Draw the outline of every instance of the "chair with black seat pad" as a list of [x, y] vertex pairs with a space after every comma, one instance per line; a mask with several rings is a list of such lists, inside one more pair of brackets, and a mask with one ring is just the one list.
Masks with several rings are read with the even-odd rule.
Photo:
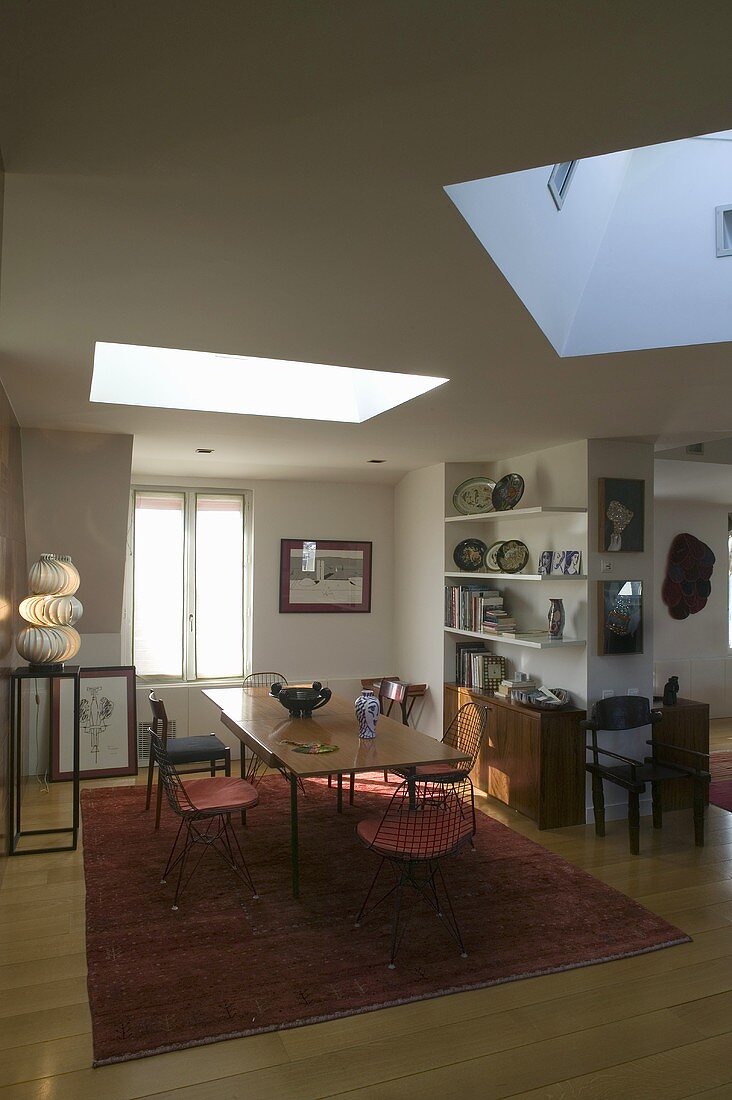
[[[418, 766], [414, 771], [418, 779], [426, 778], [451, 781], [456, 777], [468, 777], [475, 765], [486, 730], [488, 710], [486, 706], [470, 702], [463, 705], [454, 717], [442, 739], [442, 743], [452, 747], [464, 754], [464, 759], [455, 764], [439, 763]], [[395, 768], [390, 769], [406, 779], [409, 774], [406, 770]]]
[[[631, 854], [639, 854], [640, 822], [640, 795], [645, 793], [647, 784], [651, 783], [653, 826], [659, 830], [662, 826], [662, 785], [666, 780], [691, 779], [693, 786], [693, 815], [696, 846], [703, 846], [705, 796], [710, 782], [709, 755], [694, 750], [661, 742], [652, 735], [646, 742], [651, 748], [651, 755], [639, 760], [599, 747], [597, 732], [618, 732], [654, 726], [664, 718], [662, 712], [652, 710], [648, 699], [640, 696], [613, 696], [594, 703], [592, 717], [580, 725], [591, 734], [591, 743], [586, 746], [592, 757], [585, 767], [591, 776], [595, 829], [597, 836], [605, 836], [604, 780], [613, 783], [628, 791], [629, 846]], [[679, 763], [674, 758], [678, 753], [689, 759], [689, 763]], [[618, 763], [600, 763], [600, 756]]]
[[[176, 912], [181, 894], [190, 881], [207, 850], [214, 851], [251, 891], [254, 899], [259, 897], [232, 823], [232, 813], [245, 812], [258, 804], [259, 795], [255, 788], [245, 780], [228, 775], [186, 780], [182, 779], [159, 735], [151, 728], [150, 735], [158, 764], [159, 786], [164, 789], [171, 809], [180, 819], [180, 824], [161, 878], [161, 883], [165, 884], [169, 874], [177, 868], [178, 874], [172, 908]], [[185, 879], [191, 854], [196, 847], [201, 853]]]
[[[465, 947], [442, 871], [441, 861], [471, 841], [475, 831], [473, 789], [469, 778], [456, 776], [452, 781], [435, 782], [431, 780], [406, 781], [397, 788], [382, 818], [364, 818], [356, 829], [359, 840], [381, 858], [370, 887], [356, 919], [356, 927], [360, 926], [365, 916], [371, 913], [390, 897], [395, 896], [389, 968], [393, 970], [398, 949], [408, 928], [412, 907], [405, 908], [405, 894], [413, 890], [412, 905], [421, 897], [426, 901], [459, 947], [462, 958], [466, 957]], [[369, 908], [369, 902], [385, 864], [390, 864], [396, 879]]]
[[[152, 690], [148, 695], [153, 717], [152, 728], [167, 753], [169, 759], [176, 768], [183, 767], [190, 773], [208, 771], [212, 777], [221, 769], [227, 777], [231, 775], [231, 762], [230, 749], [214, 734], [195, 736], [183, 738], [174, 738], [169, 744], [168, 739], [169, 723], [165, 706]], [[151, 743], [147, 781], [146, 811], [150, 808], [152, 791], [154, 769], [157, 762]], [[163, 791], [162, 783], [157, 784], [155, 828], [159, 830]], [[192, 768], [192, 764], [202, 764], [206, 767]]]

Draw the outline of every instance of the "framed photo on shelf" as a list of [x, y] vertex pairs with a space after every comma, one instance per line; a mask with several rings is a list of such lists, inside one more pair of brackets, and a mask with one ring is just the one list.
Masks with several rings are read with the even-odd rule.
[[[135, 775], [138, 771], [137, 759], [135, 670], [133, 666], [105, 666], [80, 669], [80, 779]], [[53, 679], [51, 690], [51, 781], [72, 779], [73, 766], [73, 683], [66, 679]]]
[[643, 651], [642, 586], [642, 580], [620, 581], [598, 581], [598, 655], [639, 654]]
[[608, 478], [598, 479], [599, 552], [642, 552], [644, 547], [644, 494], [645, 484], [644, 480]]
[[371, 582], [372, 542], [324, 540], [281, 539], [279, 613], [369, 613], [371, 609]]

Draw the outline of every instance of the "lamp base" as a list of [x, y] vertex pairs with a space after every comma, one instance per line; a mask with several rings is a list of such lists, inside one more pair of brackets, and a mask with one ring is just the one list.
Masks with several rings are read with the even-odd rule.
[[52, 672], [62, 672], [64, 669], [64, 662], [59, 663], [29, 663], [28, 667], [30, 671], [48, 674]]

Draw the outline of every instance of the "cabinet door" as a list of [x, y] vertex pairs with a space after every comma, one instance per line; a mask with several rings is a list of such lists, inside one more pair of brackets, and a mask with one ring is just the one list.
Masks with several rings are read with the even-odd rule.
[[520, 713], [498, 706], [493, 706], [490, 713], [487, 736], [488, 793], [503, 802], [534, 820], [538, 820], [539, 804], [539, 732], [537, 720], [527, 713]]

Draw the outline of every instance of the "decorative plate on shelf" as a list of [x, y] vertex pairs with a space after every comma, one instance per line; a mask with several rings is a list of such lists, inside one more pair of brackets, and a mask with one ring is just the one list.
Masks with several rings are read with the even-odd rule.
[[494, 506], [492, 500], [492, 494], [496, 484], [493, 480], [482, 477], [475, 477], [465, 481], [458, 486], [453, 495], [453, 504], [457, 512], [463, 515], [467, 515], [494, 511]]
[[525, 544], [517, 540], [509, 540], [502, 543], [496, 553], [496, 562], [502, 572], [514, 574], [521, 571], [529, 561], [529, 550]]
[[487, 548], [485, 543], [475, 538], [469, 538], [460, 542], [453, 551], [453, 560], [459, 569], [467, 571], [480, 571], [482, 567]]
[[497, 556], [503, 544], [503, 539], [494, 543], [485, 551], [484, 562], [485, 571], [490, 572], [501, 572], [502, 570], [497, 560]]
[[496, 511], [511, 510], [519, 503], [524, 491], [524, 480], [519, 474], [510, 473], [497, 482], [492, 493], [492, 503]]

